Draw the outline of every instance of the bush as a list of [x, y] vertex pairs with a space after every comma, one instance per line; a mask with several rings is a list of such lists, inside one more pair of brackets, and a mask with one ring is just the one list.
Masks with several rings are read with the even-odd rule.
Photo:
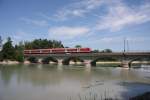
[[3, 55], [1, 51], [0, 54], [0, 61], [3, 61]]
[[27, 60], [30, 61], [32, 63], [37, 63], [38, 61], [35, 57], [31, 57]]
[[24, 62], [24, 56], [22, 55], [17, 55], [16, 58], [16, 60], [20, 62]]

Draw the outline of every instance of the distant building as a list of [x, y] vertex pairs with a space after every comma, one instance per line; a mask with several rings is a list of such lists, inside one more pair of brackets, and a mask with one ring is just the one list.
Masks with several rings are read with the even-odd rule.
[[0, 52], [2, 49], [2, 39], [0, 35]]

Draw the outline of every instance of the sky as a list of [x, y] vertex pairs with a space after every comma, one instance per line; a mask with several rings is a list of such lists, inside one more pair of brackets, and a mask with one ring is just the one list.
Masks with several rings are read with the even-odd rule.
[[114, 51], [123, 51], [123, 42], [125, 38], [128, 42], [128, 51], [150, 51], [150, 44], [149, 46], [150, 40], [150, 0], [0, 0], [0, 35], [5, 43], [7, 37], [11, 37], [15, 45], [21, 41], [31, 41], [34, 39], [40, 39], [38, 38], [47, 39], [54, 39], [59, 40], [67, 47], [73, 47], [79, 44], [83, 47], [89, 47], [93, 49], [97, 49], [100, 50], [108, 48], [112, 49]]

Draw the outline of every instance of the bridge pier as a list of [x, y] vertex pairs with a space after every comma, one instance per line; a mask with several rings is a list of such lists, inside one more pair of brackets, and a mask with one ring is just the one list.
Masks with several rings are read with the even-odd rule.
[[93, 60], [84, 60], [84, 63], [86, 67], [92, 66], [91, 65], [91, 61]]
[[122, 61], [121, 67], [122, 66], [124, 68], [130, 68], [129, 61], [124, 61], [126, 60]]
[[38, 59], [38, 63], [42, 63], [42, 59]]
[[60, 59], [58, 61], [58, 66], [62, 66], [63, 65], [63, 61], [64, 60]]

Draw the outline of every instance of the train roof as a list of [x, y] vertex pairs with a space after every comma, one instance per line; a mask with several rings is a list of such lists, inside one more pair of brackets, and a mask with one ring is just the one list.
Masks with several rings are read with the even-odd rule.
[[[26, 49], [23, 51], [34, 50], [48, 50], [53, 49], [57, 50], [60, 49], [58, 50], [65, 49], [78, 49], [76, 48], [49, 48], [45, 49]], [[92, 49], [90, 48], [86, 47], [88, 48], [80, 48], [83, 49]]]

